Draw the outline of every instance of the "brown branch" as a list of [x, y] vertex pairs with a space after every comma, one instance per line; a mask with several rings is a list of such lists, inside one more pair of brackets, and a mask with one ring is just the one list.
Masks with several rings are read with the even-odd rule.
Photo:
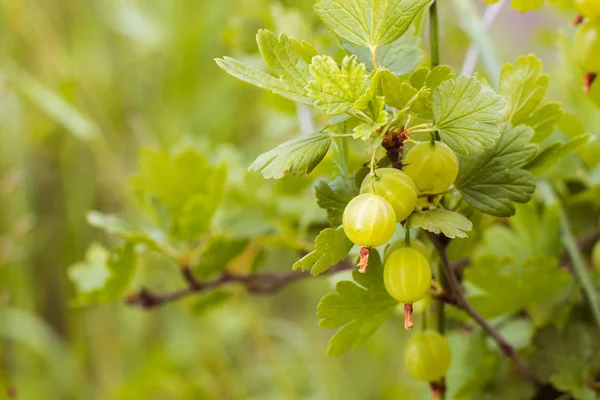
[[[310, 271], [296, 271], [281, 273], [263, 273], [248, 275], [234, 275], [225, 271], [218, 277], [212, 280], [200, 281], [193, 274], [192, 269], [184, 265], [181, 270], [187, 286], [181, 289], [165, 293], [156, 293], [146, 288], [142, 288], [139, 292], [125, 298], [125, 303], [145, 309], [152, 309], [177, 300], [226, 285], [235, 283], [244, 285], [248, 293], [263, 295], [275, 293], [295, 281], [311, 277]], [[327, 270], [323, 275], [331, 275], [343, 271], [353, 270], [356, 266], [351, 260], [346, 259]], [[451, 294], [437, 291], [432, 285], [432, 296], [446, 303], [456, 305], [456, 300]], [[459, 262], [455, 265], [460, 266]]]
[[[225, 271], [217, 278], [212, 280], [202, 281], [198, 280], [193, 274], [192, 269], [184, 265], [182, 268], [182, 274], [189, 286], [168, 293], [158, 294], [146, 288], [142, 288], [139, 292], [129, 297], [125, 298], [125, 302], [130, 305], [146, 309], [154, 308], [186, 297], [204, 292], [224, 285], [236, 283], [244, 285], [247, 291], [254, 294], [270, 294], [278, 291], [291, 283], [311, 276], [308, 271], [295, 271], [283, 273], [260, 273], [248, 275], [234, 275]], [[343, 271], [351, 270], [355, 268], [355, 264], [346, 259], [327, 270], [323, 275], [328, 275]]]
[[497, 343], [503, 354], [513, 361], [519, 374], [529, 382], [534, 388], [538, 388], [542, 385], [531, 372], [524, 361], [506, 339], [484, 318], [471, 305], [467, 300], [464, 294], [460, 283], [448, 260], [446, 249], [450, 239], [442, 235], [438, 235], [431, 232], [426, 232], [439, 255], [442, 268], [447, 280], [448, 288], [452, 297], [456, 300], [457, 306], [465, 312]]

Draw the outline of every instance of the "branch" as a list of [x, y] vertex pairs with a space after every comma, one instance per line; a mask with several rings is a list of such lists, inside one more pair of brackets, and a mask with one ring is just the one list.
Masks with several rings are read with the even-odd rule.
[[[309, 271], [296, 271], [281, 273], [263, 273], [248, 275], [233, 275], [226, 271], [222, 272], [220, 276], [212, 280], [202, 281], [198, 280], [189, 266], [184, 264], [181, 269], [183, 277], [187, 284], [184, 288], [170, 292], [159, 294], [143, 287], [139, 292], [123, 299], [126, 304], [146, 309], [152, 309], [190, 296], [199, 294], [229, 284], [235, 283], [244, 285], [248, 293], [263, 295], [277, 292], [295, 281], [307, 278], [312, 276]], [[356, 268], [356, 264], [346, 259], [327, 270], [323, 275], [331, 275], [339, 272], [352, 270]], [[439, 300], [448, 304], [456, 305], [456, 300], [450, 293], [439, 292], [439, 288], [432, 287], [432, 295]], [[457, 261], [455, 269], [460, 266], [461, 261]]]
[[[236, 283], [244, 285], [247, 291], [254, 294], [270, 294], [278, 291], [291, 283], [311, 276], [309, 271], [297, 271], [282, 273], [263, 273], [247, 275], [235, 275], [231, 274], [227, 271], [223, 271], [219, 277], [213, 280], [201, 281], [194, 277], [192, 269], [185, 265], [182, 268], [182, 274], [188, 285], [184, 288], [175, 291], [162, 294], [155, 293], [146, 288], [142, 288], [139, 292], [124, 299], [127, 304], [145, 309], [151, 309], [192, 295], [199, 294], [206, 291], [229, 284]], [[338, 272], [351, 270], [356, 267], [354, 263], [346, 259], [327, 270], [323, 275], [330, 275]]]
[[541, 384], [528, 368], [524, 361], [506, 339], [484, 318], [475, 310], [467, 300], [462, 290], [462, 288], [448, 260], [446, 249], [450, 239], [442, 235], [437, 235], [431, 232], [426, 232], [439, 255], [441, 264], [445, 275], [450, 293], [457, 303], [457, 307], [461, 309], [465, 312], [497, 343], [504, 355], [512, 359], [519, 374], [529, 382], [534, 388], [539, 388]]

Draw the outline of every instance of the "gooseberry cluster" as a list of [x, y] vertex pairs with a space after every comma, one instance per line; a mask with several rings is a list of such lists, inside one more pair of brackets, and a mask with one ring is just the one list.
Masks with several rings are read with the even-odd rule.
[[600, 73], [600, 1], [596, 0], [576, 0], [576, 6], [581, 15], [585, 20], [578, 27], [574, 37], [574, 47], [578, 61], [586, 72], [585, 85], [587, 90], [598, 73]]
[[[392, 168], [381, 168], [373, 170], [363, 180], [360, 189], [360, 194], [349, 202], [343, 213], [343, 228], [348, 238], [354, 243], [361, 247], [360, 272], [366, 272], [369, 248], [385, 245], [392, 238], [398, 223], [405, 221], [416, 208], [419, 197], [431, 197], [445, 192], [453, 185], [458, 173], [458, 161], [454, 152], [446, 145], [440, 141], [418, 142], [409, 150], [403, 160], [404, 170]], [[405, 303], [407, 329], [412, 328], [412, 303], [422, 299], [429, 291], [432, 280], [432, 274], [424, 245], [415, 240], [409, 247], [401, 242], [388, 247], [385, 254], [384, 277], [385, 286], [390, 295], [400, 302]]]

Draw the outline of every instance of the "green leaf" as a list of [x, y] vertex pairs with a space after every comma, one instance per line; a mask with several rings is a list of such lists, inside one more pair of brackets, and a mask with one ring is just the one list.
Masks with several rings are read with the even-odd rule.
[[293, 270], [300, 269], [304, 270], [311, 269], [311, 274], [316, 276], [324, 272], [330, 267], [344, 259], [353, 246], [353, 244], [346, 236], [342, 227], [336, 229], [328, 228], [321, 231], [315, 240], [315, 249], [311, 252], [296, 262], [293, 266]]
[[303, 40], [299, 41], [294, 38], [289, 38], [298, 53], [304, 60], [309, 65], [313, 57], [318, 55], [318, 53], [311, 44]]
[[333, 33], [345, 41], [358, 46], [376, 48], [393, 42], [405, 32], [422, 9], [428, 4], [430, 0], [318, 0], [314, 8], [316, 13]]
[[331, 135], [328, 133], [316, 133], [308, 135], [304, 135], [286, 142], [267, 152], [259, 156], [249, 167], [249, 171], [260, 171], [265, 178], [270, 178], [279, 179], [288, 173], [293, 176], [299, 177], [309, 173], [320, 163], [327, 153], [331, 144]]
[[568, 324], [564, 331], [560, 332], [554, 327], [547, 327], [539, 330], [534, 338], [532, 354], [529, 361], [535, 375], [542, 381], [550, 381], [555, 388], [561, 391], [569, 392], [575, 399], [596, 399], [590, 392], [588, 384], [591, 377], [591, 368], [598, 368], [598, 362], [600, 337], [597, 330], [589, 326], [577, 322]]
[[499, 258], [509, 258], [520, 265], [529, 259], [546, 256], [559, 257], [562, 247], [560, 237], [561, 223], [558, 208], [554, 206], [541, 206], [532, 202], [525, 204], [517, 204], [515, 214], [509, 221], [509, 226], [498, 224], [488, 227], [484, 233], [484, 241], [486, 249]]
[[430, 70], [428, 67], [422, 67], [414, 71], [409, 78], [411, 86], [418, 90], [424, 87], [430, 88], [432, 92], [436, 90], [441, 83], [455, 78], [455, 74], [453, 73], [452, 68], [446, 65], [440, 65]]
[[[384, 46], [376, 48], [376, 58], [379, 66], [386, 69], [397, 75], [404, 75], [409, 73], [415, 69], [421, 62], [423, 58], [420, 37], [415, 34], [415, 30], [412, 26], [408, 30], [392, 43]], [[359, 62], [364, 63], [368, 70], [374, 70], [372, 55], [369, 49], [364, 47], [353, 45], [349, 43], [343, 43], [342, 47], [351, 53], [357, 56]]]
[[305, 88], [311, 78], [309, 70], [308, 64], [301, 56], [296, 49], [293, 42], [282, 32], [278, 39], [275, 34], [267, 30], [259, 30], [257, 37], [257, 42], [259, 50], [265, 62], [273, 74], [281, 79], [281, 81], [295, 93], [305, 93]]
[[428, 90], [417, 90], [407, 81], [402, 81], [388, 70], [380, 69], [376, 74], [373, 79], [377, 84], [384, 96], [384, 101], [389, 106], [400, 110], [407, 109], [422, 116], [426, 116], [431, 114], [431, 106], [428, 97], [431, 92]]
[[358, 192], [353, 179], [344, 179], [339, 177], [329, 184], [325, 180], [320, 180], [315, 187], [315, 191], [318, 205], [327, 211], [328, 220], [332, 227], [339, 227], [342, 223], [343, 212], [348, 202], [358, 194]]
[[466, 232], [471, 230], [473, 225], [466, 217], [459, 213], [441, 209], [431, 209], [426, 211], [412, 214], [410, 215], [408, 225], [412, 228], [420, 228], [437, 234], [442, 233], [449, 238], [464, 238], [468, 236]]
[[160, 231], [149, 231], [136, 226], [130, 222], [112, 214], [107, 214], [96, 211], [90, 211], [86, 216], [87, 222], [94, 227], [102, 230], [107, 233], [121, 237], [132, 243], [141, 243], [146, 245], [152, 249], [159, 249], [161, 246], [157, 243], [162, 243], [164, 240]]
[[93, 243], [87, 250], [84, 261], [71, 265], [68, 270], [68, 277], [75, 285], [77, 292], [75, 303], [79, 305], [86, 305], [95, 303], [113, 301], [119, 299], [128, 286], [135, 270], [136, 256], [133, 244], [128, 243], [125, 247], [116, 250], [112, 254], [99, 244]]
[[204, 155], [192, 149], [188, 149], [173, 155], [163, 151], [146, 149], [141, 152], [138, 174], [133, 177], [133, 184], [138, 198], [146, 207], [157, 222], [167, 221], [170, 234], [179, 239], [197, 239], [210, 225], [213, 216], [221, 201], [226, 181], [226, 165], [216, 166], [209, 165]]
[[360, 138], [367, 141], [376, 131], [387, 123], [388, 119], [388, 115], [385, 109], [385, 104], [384, 97], [377, 94], [379, 90], [376, 80], [373, 80], [370, 87], [365, 94], [358, 99], [355, 105], [356, 109], [364, 111], [371, 120], [373, 122], [366, 122], [359, 125], [354, 128], [354, 138]]
[[589, 134], [582, 134], [574, 137], [565, 142], [555, 142], [549, 145], [541, 151], [540, 151], [538, 155], [525, 166], [526, 169], [535, 174], [538, 174], [559, 163], [563, 159], [567, 157], [590, 142], [592, 136]]
[[329, 114], [339, 114], [349, 110], [365, 91], [367, 82], [365, 65], [358, 62], [356, 56], [349, 56], [345, 57], [342, 63], [341, 70], [331, 57], [322, 55], [314, 57], [310, 66], [310, 71], [314, 79], [309, 82], [307, 87], [309, 97], [315, 101], [314, 106], [324, 111]]
[[448, 333], [447, 337], [452, 351], [452, 362], [446, 378], [448, 389], [447, 395], [449, 399], [458, 400], [470, 400], [484, 391], [488, 383], [494, 378], [496, 373], [497, 355], [487, 344], [487, 337], [482, 333], [467, 334], [463, 332], [453, 331]]
[[369, 265], [366, 273], [362, 274], [355, 270], [353, 276], [356, 283], [348, 281], [340, 281], [336, 286], [336, 293], [327, 294], [320, 300], [317, 311], [317, 316], [321, 318], [319, 326], [329, 330], [339, 328], [330, 340], [327, 355], [340, 355], [351, 348], [355, 349], [363, 343], [386, 321], [390, 318], [399, 303], [389, 295], [383, 283], [383, 266], [378, 252], [372, 248], [369, 258]]
[[441, 83], [433, 93], [432, 103], [435, 124], [443, 141], [458, 154], [465, 156], [481, 152], [484, 148], [493, 146], [499, 135], [499, 130], [497, 122], [500, 117], [505, 104], [502, 97], [490, 90], [483, 88], [477, 78], [461, 76], [454, 80], [447, 80]]
[[[260, 30], [257, 35], [258, 47], [265, 62], [274, 76], [255, 69], [229, 57], [215, 60], [219, 67], [231, 75], [254, 85], [273, 92], [291, 100], [312, 106], [312, 101], [307, 95], [306, 86], [311, 78], [307, 63], [297, 49], [296, 45], [283, 33], [277, 38], [272, 32], [265, 30]], [[302, 46], [306, 50], [308, 46]]]
[[563, 114], [561, 103], [552, 102], [548, 102], [535, 110], [530, 116], [523, 119], [520, 123], [531, 126], [535, 132], [532, 142], [538, 143], [548, 138], [553, 133]]
[[516, 62], [514, 66], [510, 64], [505, 65], [501, 72], [499, 87], [499, 93], [507, 100], [507, 120], [515, 125], [519, 124], [533, 113], [541, 103], [547, 91], [549, 83], [549, 75], [542, 73], [542, 63], [535, 55], [521, 56]]
[[496, 216], [509, 216], [514, 214], [515, 210], [513, 202], [522, 203], [528, 202], [535, 189], [536, 179], [528, 172], [519, 168], [535, 156], [537, 150], [535, 146], [528, 144], [533, 135], [533, 130], [525, 125], [513, 127], [509, 124], [501, 124], [501, 131], [500, 138], [492, 148], [485, 150], [483, 153], [460, 159], [459, 175], [455, 184], [465, 200], [472, 206], [481, 211]]
[[195, 274], [200, 278], [205, 278], [217, 272], [224, 270], [230, 262], [241, 254], [248, 244], [248, 240], [244, 239], [235, 239], [220, 235], [212, 236], [211, 237], [200, 255], [200, 260], [193, 267]]
[[553, 297], [555, 293], [572, 281], [569, 273], [564, 269], [559, 269], [557, 258], [541, 257], [530, 259], [521, 264], [514, 263], [509, 259], [501, 259], [494, 256], [486, 255], [476, 259], [471, 267], [465, 271], [465, 279], [472, 285], [478, 289], [469, 294], [468, 298], [472, 305], [486, 318], [491, 318], [514, 313], [520, 310], [532, 308], [544, 302]]

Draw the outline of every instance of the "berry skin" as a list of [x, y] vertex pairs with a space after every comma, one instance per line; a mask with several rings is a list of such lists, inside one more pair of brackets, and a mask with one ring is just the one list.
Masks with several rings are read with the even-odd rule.
[[[399, 249], [407, 247], [404, 238], [394, 242], [389, 245], [385, 248], [384, 255], [384, 260], [386, 260], [390, 257], [392, 253]], [[410, 247], [418, 251], [422, 254], [427, 258], [429, 257], [429, 252], [425, 244], [421, 241], [417, 239], [411, 239]]]
[[415, 207], [417, 202], [417, 188], [411, 178], [405, 173], [397, 169], [391, 168], [380, 168], [375, 171], [375, 177], [372, 173], [365, 177], [361, 186], [360, 193], [375, 193], [386, 199], [392, 206], [396, 215], [398, 223], [404, 220], [411, 214]]
[[437, 141], [433, 144], [428, 142], [420, 142], [410, 149], [406, 155], [403, 161], [405, 165], [404, 170], [408, 176], [412, 178], [421, 193], [432, 194], [440, 193], [448, 189], [454, 182], [458, 174], [458, 160], [454, 152], [444, 143]]
[[415, 249], [410, 247], [404, 247], [393, 252], [386, 261], [384, 267], [384, 283], [387, 290], [390, 295], [399, 302], [408, 303], [413, 303], [423, 298], [429, 292], [432, 280], [431, 270], [428, 262], [426, 258], [422, 253]]
[[592, 263], [596, 270], [600, 272], [600, 241], [598, 241], [594, 246], [592, 252]]
[[422, 332], [418, 332], [412, 335], [407, 341], [404, 348], [404, 363], [407, 370], [413, 378], [420, 381], [431, 382], [436, 381], [443, 377], [447, 372], [450, 366], [451, 360], [451, 351], [447, 339], [436, 331], [431, 330], [427, 330]]
[[597, 0], [575, 0], [575, 4], [579, 13], [590, 21], [595, 21], [600, 20], [600, 2]]
[[600, 73], [600, 22], [590, 22], [588, 21], [578, 27], [574, 37], [574, 48], [576, 57], [583, 68], [586, 72], [596, 73]]
[[342, 221], [343, 228], [348, 238], [354, 243], [362, 247], [376, 247], [384, 244], [390, 240], [394, 233], [396, 228], [396, 216], [392, 207], [384, 198], [376, 194], [367, 193], [358, 195], [349, 202], [344, 211]]

